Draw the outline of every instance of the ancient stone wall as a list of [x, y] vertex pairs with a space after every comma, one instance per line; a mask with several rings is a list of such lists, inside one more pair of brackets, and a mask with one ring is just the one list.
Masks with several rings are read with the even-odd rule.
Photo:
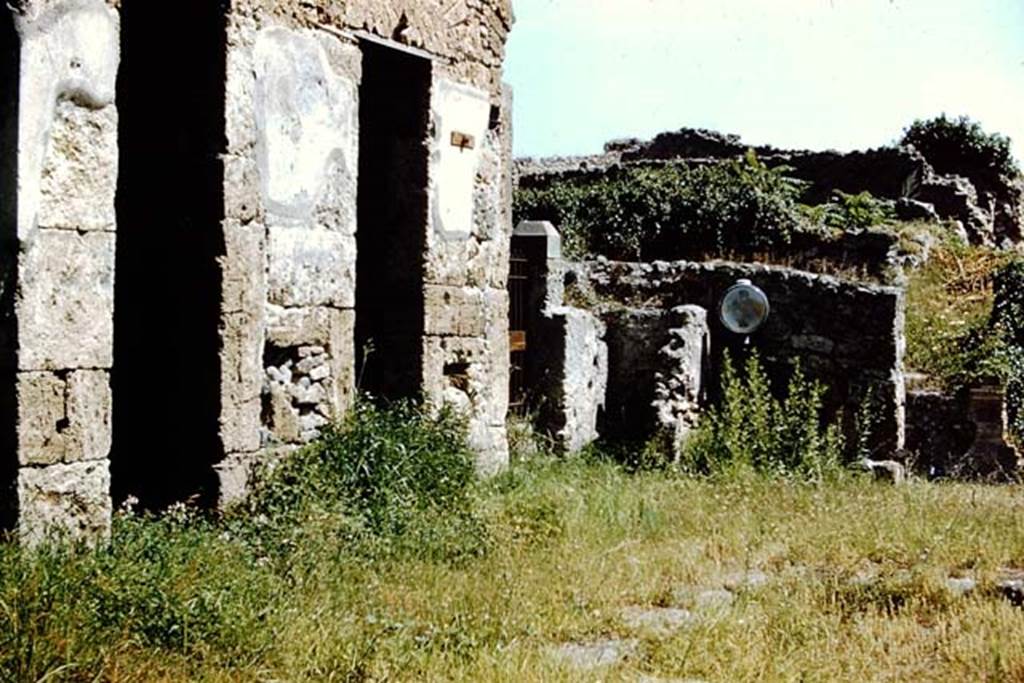
[[596, 316], [584, 310], [567, 306], [554, 306], [546, 309], [541, 324], [537, 326], [532, 351], [541, 369], [530, 386], [531, 405], [536, 414], [536, 427], [551, 439], [556, 448], [567, 453], [577, 452], [600, 437], [599, 424], [608, 396], [608, 348], [605, 342], [605, 326]]
[[[709, 310], [712, 369], [720, 367], [723, 352], [728, 351], [734, 360], [743, 358], [751, 350], [758, 351], [776, 387], [784, 387], [796, 359], [809, 376], [820, 380], [829, 389], [825, 399], [832, 410], [842, 409], [847, 433], [853, 435], [858, 409], [867, 396], [874, 396], [878, 418], [871, 446], [879, 453], [890, 453], [904, 447], [903, 327], [904, 323], [904, 294], [898, 288], [863, 285], [785, 268], [720, 262], [699, 263], [679, 262], [627, 263], [596, 261], [574, 267], [575, 283], [566, 298], [585, 302], [609, 324], [610, 398], [616, 386], [637, 386], [629, 380], [615, 381], [616, 368], [637, 366], [636, 361], [616, 362], [617, 352], [636, 354], [636, 349], [649, 348], [646, 358], [659, 349], [670, 325], [660, 312], [691, 303]], [[765, 326], [749, 337], [749, 341], [726, 330], [717, 318], [718, 304], [727, 287], [745, 277], [764, 290], [771, 302], [771, 314]], [[609, 415], [616, 409], [609, 398]]]
[[115, 233], [114, 199], [118, 166], [115, 85], [119, 59], [119, 16], [111, 6], [99, 0], [70, 0], [63, 2], [23, 2], [1, 20], [4, 99], [1, 144], [5, 158], [0, 181], [0, 229], [3, 233], [4, 325], [3, 358], [5, 393], [3, 417], [15, 430], [4, 442], [4, 458], [16, 458], [16, 466], [7, 465], [4, 498], [14, 503], [19, 533], [25, 540], [36, 541], [51, 529], [93, 535], [106, 533], [111, 519], [110, 486], [112, 324]]
[[[162, 37], [147, 48], [142, 35], [119, 41], [120, 26], [137, 33], [159, 29], [160, 9], [144, 0], [19, 0], [0, 21], [0, 86], [17, 96], [0, 101], [0, 226], [3, 230], [0, 359], [9, 381], [0, 402], [5, 452], [0, 481], [11, 493], [3, 521], [35, 539], [51, 524], [94, 535], [109, 528], [114, 312], [115, 224], [122, 215], [131, 217], [131, 238], [118, 245], [117, 268], [132, 275], [118, 292], [129, 313], [118, 318], [125, 364], [114, 382], [133, 442], [113, 452], [122, 469], [158, 488], [167, 474], [179, 485], [169, 496], [226, 503], [244, 494], [255, 464], [308, 443], [349, 408], [357, 387], [356, 319], [360, 304], [357, 270], [397, 273], [410, 299], [403, 357], [380, 361], [402, 366], [409, 395], [456, 403], [467, 412], [481, 472], [496, 471], [507, 462], [505, 423], [508, 399], [508, 267], [511, 224], [511, 94], [501, 81], [504, 43], [513, 19], [508, 0], [301, 2], [241, 0], [175, 14], [201, 48], [175, 75], [159, 65], [176, 58]], [[397, 123], [419, 126], [403, 138], [380, 134], [365, 145], [362, 121], [393, 118], [409, 103], [384, 99], [362, 108], [366, 57], [372, 50], [406, 59], [422, 96], [419, 109]], [[378, 179], [405, 179], [405, 186], [371, 206], [377, 223], [360, 227], [360, 174], [366, 159], [380, 161]], [[359, 230], [383, 229], [400, 220], [405, 231], [389, 247], [403, 259], [391, 270], [386, 253], [371, 263], [359, 262]], [[180, 460], [169, 431], [184, 440], [205, 432], [201, 458]], [[119, 149], [117, 95], [130, 105], [131, 121], [120, 126], [130, 144]], [[122, 46], [132, 45], [131, 70], [115, 94]], [[147, 402], [154, 391], [174, 395], [154, 402], [165, 414], [148, 425]], [[119, 153], [134, 175], [118, 185]], [[146, 459], [145, 440], [161, 440], [157, 455]], [[178, 477], [182, 463], [203, 473]], [[179, 184], [190, 196], [175, 197], [170, 185]], [[154, 138], [167, 144], [147, 144], [146, 121]], [[153, 340], [152, 358], [144, 358], [148, 335]], [[204, 387], [189, 396], [185, 381]], [[381, 66], [377, 83], [392, 76]], [[160, 75], [174, 77], [159, 91]]]
[[951, 396], [935, 390], [923, 389], [908, 389], [906, 399], [906, 449], [913, 461], [914, 468], [920, 473], [931, 477], [956, 476], [964, 472], [965, 456], [973, 444], [977, 430], [970, 418], [969, 397], [965, 391], [962, 395]]
[[[408, 144], [427, 148], [422, 233], [394, 240], [391, 273], [408, 278], [398, 286], [419, 289], [405, 314], [421, 321], [400, 329], [407, 343], [420, 336], [420, 350], [376, 340], [371, 363], [389, 364], [389, 352], [420, 361], [402, 370], [430, 403], [454, 402], [470, 414], [470, 437], [484, 472], [501, 468], [508, 458], [505, 431], [508, 366], [506, 285], [510, 223], [510, 100], [499, 79], [510, 16], [504, 3], [456, 3], [445, 12], [430, 2], [269, 3], [235, 2], [229, 19], [225, 189], [226, 206], [222, 434], [226, 459], [219, 467], [222, 491], [229, 498], [239, 493], [253, 462], [274, 451], [306, 442], [349, 407], [356, 384], [356, 347], [357, 191], [361, 154], [379, 154], [401, 167], [421, 153], [409, 147], [403, 159], [384, 149], [360, 149], [360, 101], [366, 41], [410, 48], [426, 67], [429, 105], [423, 139]], [[421, 205], [408, 205], [390, 220], [415, 224]], [[386, 281], [376, 280], [364, 286], [388, 289]]]

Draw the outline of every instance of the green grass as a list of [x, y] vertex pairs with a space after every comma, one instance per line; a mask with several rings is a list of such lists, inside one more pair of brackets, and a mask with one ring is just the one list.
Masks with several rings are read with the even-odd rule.
[[[554, 462], [539, 458], [470, 491], [472, 513], [486, 533], [485, 549], [476, 554], [435, 552], [421, 535], [419, 547], [378, 554], [354, 540], [352, 513], [323, 508], [303, 517], [288, 536], [269, 549], [256, 542], [252, 526], [273, 525], [273, 520], [204, 522], [178, 512], [158, 521], [119, 517], [109, 550], [23, 554], [11, 545], [0, 548], [0, 680], [108, 680], [314, 681], [403, 680], [526, 681], [637, 680], [640, 675], [717, 680], [1021, 680], [1024, 676], [1024, 613], [990, 591], [1000, 568], [1024, 566], [1024, 497], [1020, 488], [915, 482], [897, 489], [852, 476], [816, 485], [740, 473], [723, 479], [688, 478], [663, 472], [627, 473], [616, 465], [594, 461]], [[731, 572], [761, 570], [770, 578], [764, 586], [738, 590], [732, 606], [703, 614], [697, 625], [665, 638], [641, 636], [636, 656], [608, 670], [580, 674], [550, 658], [552, 644], [633, 635], [618, 617], [627, 606], [687, 604], [686, 588], [719, 588]], [[980, 583], [974, 595], [956, 598], [943, 587], [949, 575], [973, 575]], [[870, 585], [854, 581], [862, 573], [879, 577]]]

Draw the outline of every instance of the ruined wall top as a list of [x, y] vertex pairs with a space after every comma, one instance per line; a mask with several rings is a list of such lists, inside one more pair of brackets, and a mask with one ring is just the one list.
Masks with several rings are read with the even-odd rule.
[[290, 26], [342, 31], [363, 31], [379, 37], [426, 51], [449, 62], [464, 81], [497, 92], [500, 88], [500, 72], [505, 53], [505, 43], [514, 20], [510, 0], [233, 0], [233, 12], [238, 16], [248, 16], [259, 22], [275, 19]]

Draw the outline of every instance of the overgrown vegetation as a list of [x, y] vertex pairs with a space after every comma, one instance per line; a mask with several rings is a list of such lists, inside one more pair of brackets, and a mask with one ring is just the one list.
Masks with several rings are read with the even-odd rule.
[[910, 369], [928, 374], [950, 391], [990, 381], [997, 381], [1005, 375], [1005, 338], [990, 322], [994, 302], [993, 285], [996, 272], [1011, 260], [1011, 254], [989, 248], [969, 245], [950, 239], [937, 244], [932, 250], [927, 263], [909, 274], [907, 286], [906, 327], [907, 346], [905, 364]]
[[739, 372], [726, 354], [721, 375], [721, 403], [706, 414], [696, 432], [685, 446], [680, 465], [687, 471], [722, 474], [742, 468], [777, 475], [790, 474], [806, 478], [821, 479], [838, 471], [844, 448], [842, 433], [838, 422], [822, 426], [822, 410], [825, 388], [819, 383], [806, 378], [798, 365], [794, 369], [784, 400], [773, 395], [769, 380], [756, 352], [752, 352]]
[[801, 205], [801, 209], [804, 215], [812, 225], [844, 230], [864, 230], [894, 220], [896, 216], [892, 202], [877, 199], [868, 191], [852, 194], [839, 191], [835, 191], [833, 201], [826, 204], [813, 206]]
[[[394, 414], [364, 407], [345, 428], [280, 470], [252, 505], [218, 521], [178, 509], [158, 519], [119, 514], [109, 548], [92, 551], [57, 545], [30, 552], [0, 545], [0, 680], [144, 681], [307, 681], [422, 680], [505, 681], [636, 680], [644, 676], [714, 680], [1014, 679], [1024, 672], [1024, 644], [1018, 608], [994, 594], [998, 572], [1024, 558], [1024, 527], [1012, 489], [917, 482], [897, 490], [847, 475], [818, 483], [739, 472], [706, 480], [658, 470], [632, 474], [605, 460], [558, 461], [539, 453], [484, 485], [464, 481], [457, 421], [403, 407]], [[423, 511], [442, 538], [451, 516], [430, 514], [441, 509], [478, 520], [490, 540], [478, 554], [450, 554], [428, 534], [378, 553], [367, 539], [408, 536]], [[580, 673], [549, 655], [552, 646], [610, 637], [639, 638], [636, 654], [606, 671]], [[637, 634], [620, 618], [623, 608], [675, 606], [693, 611], [693, 625], [664, 635]], [[959, 599], [946, 588], [946, 577], [966, 573], [979, 581], [974, 595]], [[448, 453], [424, 468], [404, 464], [403, 444], [410, 439], [410, 452], [429, 457], [427, 443]], [[703, 590], [720, 595], [727, 587], [732, 600], [710, 608], [700, 601]], [[439, 501], [416, 476], [433, 479], [449, 492]], [[387, 499], [404, 510], [397, 522], [377, 509]], [[764, 583], [738, 585], [734, 577], [763, 571]]]
[[907, 352], [905, 362], [908, 369], [926, 373], [948, 391], [953, 392], [987, 383], [1018, 383], [1019, 367], [1024, 357], [1024, 305], [1020, 301], [1019, 287], [1024, 286], [1024, 264], [1015, 253], [984, 247], [966, 245], [949, 238], [934, 247], [926, 264], [909, 274], [907, 288], [907, 307], [906, 328]]
[[[247, 503], [233, 514], [252, 542], [265, 548], [266, 553], [289, 552], [298, 541], [291, 536], [311, 518], [337, 526], [319, 530], [336, 536], [349, 549], [372, 555], [412, 552], [449, 560], [482, 552], [488, 541], [471, 503], [475, 478], [474, 457], [466, 445], [464, 420], [448, 408], [433, 414], [409, 402], [395, 403], [384, 409], [368, 401], [359, 401], [340, 425], [330, 428], [315, 445], [296, 454], [280, 466], [264, 472]], [[264, 520], [253, 529], [246, 526], [250, 519]]]
[[989, 189], [1002, 185], [1008, 180], [1020, 176], [1021, 172], [1013, 156], [1010, 138], [998, 133], [987, 133], [980, 124], [965, 116], [952, 119], [943, 114], [932, 119], [916, 121], [904, 131], [900, 144], [914, 146], [939, 173], [965, 175], [981, 189]]
[[593, 179], [555, 182], [545, 189], [518, 189], [515, 199], [515, 219], [551, 220], [560, 228], [567, 255], [575, 258], [593, 253], [624, 260], [688, 258], [702, 253], [756, 250], [787, 243], [802, 220], [796, 201], [799, 189], [784, 176], [784, 168], [768, 169], [751, 151], [744, 159], [693, 167], [627, 168]]

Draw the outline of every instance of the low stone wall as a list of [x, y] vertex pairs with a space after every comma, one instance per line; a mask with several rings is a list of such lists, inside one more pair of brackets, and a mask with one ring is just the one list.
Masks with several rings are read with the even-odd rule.
[[[876, 456], [889, 455], [904, 446], [904, 294], [899, 288], [866, 285], [779, 267], [723, 262], [696, 263], [686, 262], [625, 263], [602, 260], [574, 265], [567, 297], [597, 310], [609, 327], [609, 417], [629, 400], [615, 396], [615, 386], [630, 386], [627, 380], [618, 380], [615, 374], [632, 363], [623, 356], [659, 347], [669, 326], [652, 314], [640, 314], [625, 308], [667, 310], [691, 303], [709, 310], [712, 369], [721, 367], [724, 352], [737, 359], [756, 349], [777, 389], [785, 386], [797, 359], [808, 376], [822, 382], [827, 388], [826, 403], [829, 410], [842, 412], [845, 431], [852, 438], [860, 406], [869, 395], [876, 404], [877, 421], [870, 444]], [[747, 278], [766, 292], [772, 305], [771, 314], [765, 326], [747, 340], [726, 330], [717, 317], [718, 304], [726, 289], [741, 278]], [[623, 408], [623, 418], [633, 430], [633, 420]]]
[[615, 439], [642, 440], [657, 431], [656, 413], [652, 406], [655, 399], [655, 376], [663, 366], [658, 353], [668, 340], [670, 330], [674, 326], [670, 309], [658, 307], [640, 307], [636, 308], [618, 308], [601, 312], [601, 317], [607, 327], [609, 363], [608, 393], [605, 410], [600, 427], [601, 434]]

